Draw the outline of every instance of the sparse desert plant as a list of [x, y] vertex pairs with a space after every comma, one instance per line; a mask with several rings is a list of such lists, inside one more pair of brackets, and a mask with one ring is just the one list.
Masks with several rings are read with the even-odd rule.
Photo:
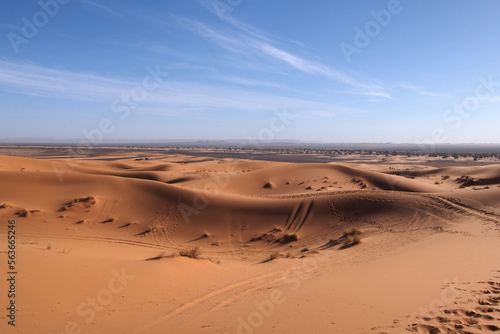
[[361, 234], [361, 231], [356, 227], [354, 227], [350, 229], [344, 231], [343, 234], [344, 237], [348, 235], [357, 235]]
[[275, 189], [275, 186], [270, 182], [268, 182], [264, 184], [263, 187], [263, 188], [268, 189]]
[[10, 204], [6, 203], [1, 203], [0, 205], [0, 209], [11, 208], [12, 206]]
[[201, 238], [206, 239], [204, 238], [209, 238], [210, 237], [210, 233], [206, 231], [205, 231]]
[[461, 184], [462, 185], [458, 188], [463, 188], [467, 186], [474, 185], [475, 181], [471, 176], [467, 175], [462, 175], [462, 176], [456, 179], [456, 182]]
[[162, 251], [157, 255], [153, 257], [146, 259], [146, 261], [160, 260], [164, 258], [173, 258], [179, 255], [180, 254], [174, 253], [169, 254], [171, 255], [166, 255], [166, 251]]
[[92, 205], [96, 204], [96, 198], [93, 196], [88, 196], [86, 197], [82, 197], [66, 203], [62, 206], [60, 210], [61, 212], [64, 211], [68, 210], [76, 204], [81, 203], [86, 203], [88, 208], [91, 204]]
[[194, 258], [192, 259], [197, 259], [199, 258], [201, 254], [200, 247], [196, 246], [194, 247], [190, 247], [183, 250], [179, 251], [179, 255], [185, 257]]
[[26, 217], [30, 214], [29, 213], [26, 209], [21, 209], [23, 210], [18, 211], [16, 214], [21, 217]]
[[52, 250], [53, 246], [54, 246], [54, 242], [50, 241], [51, 242], [48, 242], [46, 246], [46, 250]]
[[442, 178], [442, 180], [445, 180], [450, 178], [450, 176], [448, 175], [444, 175]]
[[361, 239], [360, 235], [348, 235], [345, 240], [344, 244], [345, 246], [350, 245], [354, 245], [360, 243]]
[[250, 240], [250, 242], [252, 242], [264, 240], [270, 242], [271, 242], [277, 239], [276, 238], [272, 233], [267, 233], [267, 232], [260, 235], [254, 235]]
[[353, 245], [358, 244], [360, 243], [361, 239], [361, 232], [358, 228], [354, 227], [350, 229], [345, 231], [344, 231], [343, 235], [344, 241], [344, 247]]
[[288, 233], [279, 239], [279, 242], [284, 243], [294, 242], [298, 241], [299, 238], [297, 233]]
[[270, 254], [268, 258], [267, 259], [263, 261], [263, 263], [272, 261], [273, 260], [277, 259], [280, 255], [279, 251], [274, 253]]
[[38, 213], [41, 211], [36, 209], [34, 210], [29, 210], [23, 209], [15, 213], [21, 217], [25, 217], [25, 218], [30, 216], [30, 214], [34, 213]]

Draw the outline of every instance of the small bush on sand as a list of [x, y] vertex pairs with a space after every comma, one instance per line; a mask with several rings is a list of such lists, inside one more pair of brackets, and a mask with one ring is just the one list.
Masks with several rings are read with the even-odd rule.
[[19, 211], [16, 214], [21, 217], [26, 217], [30, 214], [29, 213], [27, 210], [23, 209]]
[[361, 240], [361, 231], [355, 227], [351, 228], [351, 229], [344, 231], [343, 235], [344, 241], [344, 246], [349, 246], [357, 244], [359, 244]]
[[281, 243], [287, 243], [294, 242], [298, 241], [298, 234], [296, 233], [289, 233], [280, 238], [279, 241]]
[[201, 256], [200, 247], [196, 246], [194, 247], [186, 248], [186, 249], [179, 251], [179, 255], [181, 256], [197, 259]]
[[169, 255], [166, 254], [166, 251], [162, 251], [157, 255], [153, 257], [146, 259], [148, 261], [160, 260], [164, 258], [173, 258], [179, 255], [175, 253], [173, 253]]
[[275, 253], [270, 254], [268, 258], [265, 260], [260, 263], [266, 263], [274, 260], [281, 256], [279, 252], [275, 252]]
[[267, 189], [275, 189], [275, 186], [270, 182], [268, 182], [262, 186], [264, 187], [262, 188]]
[[18, 216], [26, 218], [30, 216], [30, 215], [34, 213], [38, 213], [41, 211], [36, 209], [34, 210], [29, 210], [23, 209], [15, 213], [18, 215]]
[[76, 199], [73, 200], [73, 201], [65, 203], [60, 209], [61, 212], [68, 210], [75, 205], [79, 203], [83, 203], [88, 207], [92, 206], [92, 205], [96, 204], [96, 198], [92, 196], [86, 196], [88, 197], [83, 197]]

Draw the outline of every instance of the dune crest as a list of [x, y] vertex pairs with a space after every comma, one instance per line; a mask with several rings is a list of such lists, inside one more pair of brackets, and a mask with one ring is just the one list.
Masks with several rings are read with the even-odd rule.
[[[472, 167], [434, 167], [402, 164], [291, 163], [183, 156], [179, 155], [152, 156], [147, 160], [118, 149], [113, 155], [76, 160], [47, 157], [40, 159], [0, 156], [0, 218], [4, 221], [15, 219], [18, 225], [19, 271], [22, 275], [19, 332], [61, 332], [69, 322], [85, 332], [106, 332], [162, 333], [167, 326], [172, 332], [197, 333], [221, 331], [230, 333], [271, 332], [277, 327], [282, 332], [396, 333], [409, 332], [495, 331], [499, 327], [498, 298], [498, 265], [500, 258], [500, 168], [496, 165]], [[119, 292], [105, 292], [109, 283], [122, 270], [128, 278]], [[95, 309], [85, 304], [89, 294], [102, 299]], [[309, 327], [289, 315], [299, 313], [311, 320]], [[456, 284], [443, 286], [443, 280], [456, 279]], [[0, 229], [5, 238], [7, 231], [4, 223]], [[439, 295], [447, 290], [446, 298]]]

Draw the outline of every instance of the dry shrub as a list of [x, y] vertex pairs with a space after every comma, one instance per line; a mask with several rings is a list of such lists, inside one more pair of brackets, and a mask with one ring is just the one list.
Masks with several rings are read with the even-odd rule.
[[359, 244], [361, 240], [361, 232], [358, 228], [354, 227], [350, 229], [345, 231], [344, 231], [343, 235], [344, 241], [344, 246], [349, 246], [357, 244]]
[[271, 182], [267, 182], [267, 183], [263, 185], [263, 188], [266, 189], [275, 189], [275, 187]]
[[65, 211], [69, 209], [75, 205], [76, 204], [81, 203], [85, 203], [86, 205], [86, 207], [90, 207], [92, 205], [96, 204], [96, 198], [93, 196], [86, 196], [88, 197], [83, 197], [76, 199], [73, 200], [73, 201], [66, 203], [61, 207], [60, 212]]
[[169, 254], [171, 255], [166, 255], [166, 251], [162, 251], [157, 255], [153, 257], [146, 259], [146, 261], [160, 260], [164, 258], [173, 258], [179, 255], [175, 253]]
[[197, 259], [199, 258], [201, 254], [200, 247], [196, 246], [194, 247], [190, 247], [183, 250], [179, 251], [179, 255], [181, 256]]
[[268, 258], [261, 263], [264, 263], [269, 262], [278, 258], [279, 256], [280, 258], [280, 254], [279, 252], [275, 252], [275, 253], [270, 254]]

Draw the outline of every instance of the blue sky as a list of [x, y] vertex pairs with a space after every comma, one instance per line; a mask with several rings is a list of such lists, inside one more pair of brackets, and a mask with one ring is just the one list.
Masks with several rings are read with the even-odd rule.
[[[1, 40], [0, 45], [0, 138], [80, 138], [94, 141], [116, 139], [245, 139], [251, 137], [329, 142], [459, 143], [499, 143], [500, 105], [500, 2], [491, 0], [479, 2], [459, 0], [428, 1], [406, 0], [375, 1], [195, 0], [144, 1], [120, 0], [26, 0], [10, 2], [0, 13]], [[284, 124], [275, 121], [277, 113], [291, 115]]]

